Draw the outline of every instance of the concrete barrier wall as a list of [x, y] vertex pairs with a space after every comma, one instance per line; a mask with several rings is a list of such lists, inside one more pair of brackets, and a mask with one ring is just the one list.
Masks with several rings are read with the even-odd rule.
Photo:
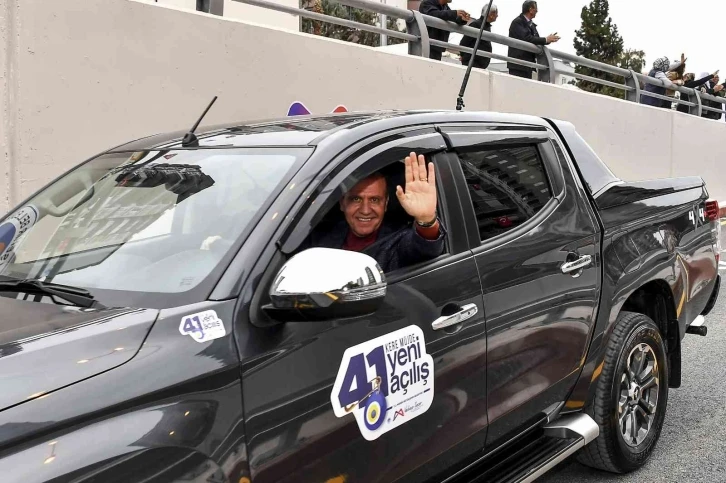
[[[315, 113], [327, 113], [340, 103], [352, 110], [399, 108], [453, 109], [465, 68], [302, 34], [135, 0], [65, 0], [61, 2], [25, 0], [4, 2], [0, 8], [0, 61], [2, 77], [0, 152], [0, 213], [3, 213], [57, 175], [99, 151], [141, 136], [190, 127], [214, 95], [221, 97], [205, 119], [205, 124], [282, 116], [293, 101], [302, 101]], [[712, 196], [726, 199], [726, 180], [720, 180], [715, 167], [726, 154], [726, 123], [709, 121], [541, 83], [474, 70], [466, 96], [466, 110], [494, 110], [550, 116], [572, 121], [616, 174], [627, 180], [701, 174], [706, 179]]]
[[[616, 175], [630, 180], [671, 177], [671, 157], [672, 121], [674, 113], [661, 109], [646, 107], [626, 101], [539, 83], [510, 76], [492, 74], [492, 109], [507, 112], [525, 113], [547, 117], [562, 119], [572, 122], [596, 152], [610, 167]], [[697, 124], [701, 124], [700, 119], [696, 119]]]

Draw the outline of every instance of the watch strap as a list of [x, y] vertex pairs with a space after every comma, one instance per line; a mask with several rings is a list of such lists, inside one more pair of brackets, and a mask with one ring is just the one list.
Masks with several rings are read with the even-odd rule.
[[433, 220], [431, 222], [425, 223], [427, 222], [422, 222], [416, 221], [416, 224], [424, 228], [428, 228], [432, 227], [437, 223], [438, 219], [438, 218], [436, 215]]

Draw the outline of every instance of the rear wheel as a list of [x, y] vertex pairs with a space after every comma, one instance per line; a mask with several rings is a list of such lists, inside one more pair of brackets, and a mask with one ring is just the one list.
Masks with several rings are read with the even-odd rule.
[[609, 341], [601, 374], [597, 385], [594, 399], [586, 410], [600, 426], [599, 437], [582, 450], [577, 459], [584, 464], [610, 472], [623, 473], [637, 469], [645, 463], [654, 449], [661, 432], [665, 416], [668, 394], [668, 365], [664, 344], [660, 331], [651, 319], [642, 314], [623, 312], [619, 316], [614, 330]]

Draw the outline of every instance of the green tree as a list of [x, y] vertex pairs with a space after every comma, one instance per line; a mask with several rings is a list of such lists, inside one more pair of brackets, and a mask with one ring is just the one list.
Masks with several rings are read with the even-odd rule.
[[638, 73], [642, 73], [645, 66], [645, 52], [641, 50], [627, 49], [622, 54], [619, 64], [619, 67], [626, 69], [631, 69]]
[[[380, 46], [380, 34], [338, 25], [322, 21], [303, 18], [301, 22], [301, 31], [313, 34], [350, 42], [376, 47]], [[301, 8], [318, 13], [374, 26], [380, 26], [380, 17], [376, 13], [343, 5], [332, 0], [301, 0]], [[387, 17], [387, 29], [402, 32], [395, 18]], [[405, 42], [402, 40], [388, 36], [388, 45]]]
[[[589, 6], [583, 7], [581, 14], [582, 24], [580, 29], [576, 31], [574, 46], [578, 55], [596, 61], [626, 68], [632, 68], [638, 72], [642, 70], [645, 55], [643, 51], [631, 50], [624, 51], [624, 41], [612, 19], [609, 15], [609, 0], [592, 0]], [[624, 98], [624, 91], [616, 88], [578, 79], [578, 87], [586, 91], [593, 92], [620, 98]], [[578, 65], [575, 69], [576, 73], [620, 84], [624, 83], [623, 77]]]

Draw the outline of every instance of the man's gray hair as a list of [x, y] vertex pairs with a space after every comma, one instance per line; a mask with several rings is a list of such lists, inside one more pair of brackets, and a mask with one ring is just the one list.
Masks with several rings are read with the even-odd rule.
[[[491, 6], [490, 13], [497, 12], [498, 12], [498, 8], [496, 4], [492, 4]], [[482, 16], [486, 15], [486, 11], [488, 6], [488, 4], [482, 8], [481, 15]]]

